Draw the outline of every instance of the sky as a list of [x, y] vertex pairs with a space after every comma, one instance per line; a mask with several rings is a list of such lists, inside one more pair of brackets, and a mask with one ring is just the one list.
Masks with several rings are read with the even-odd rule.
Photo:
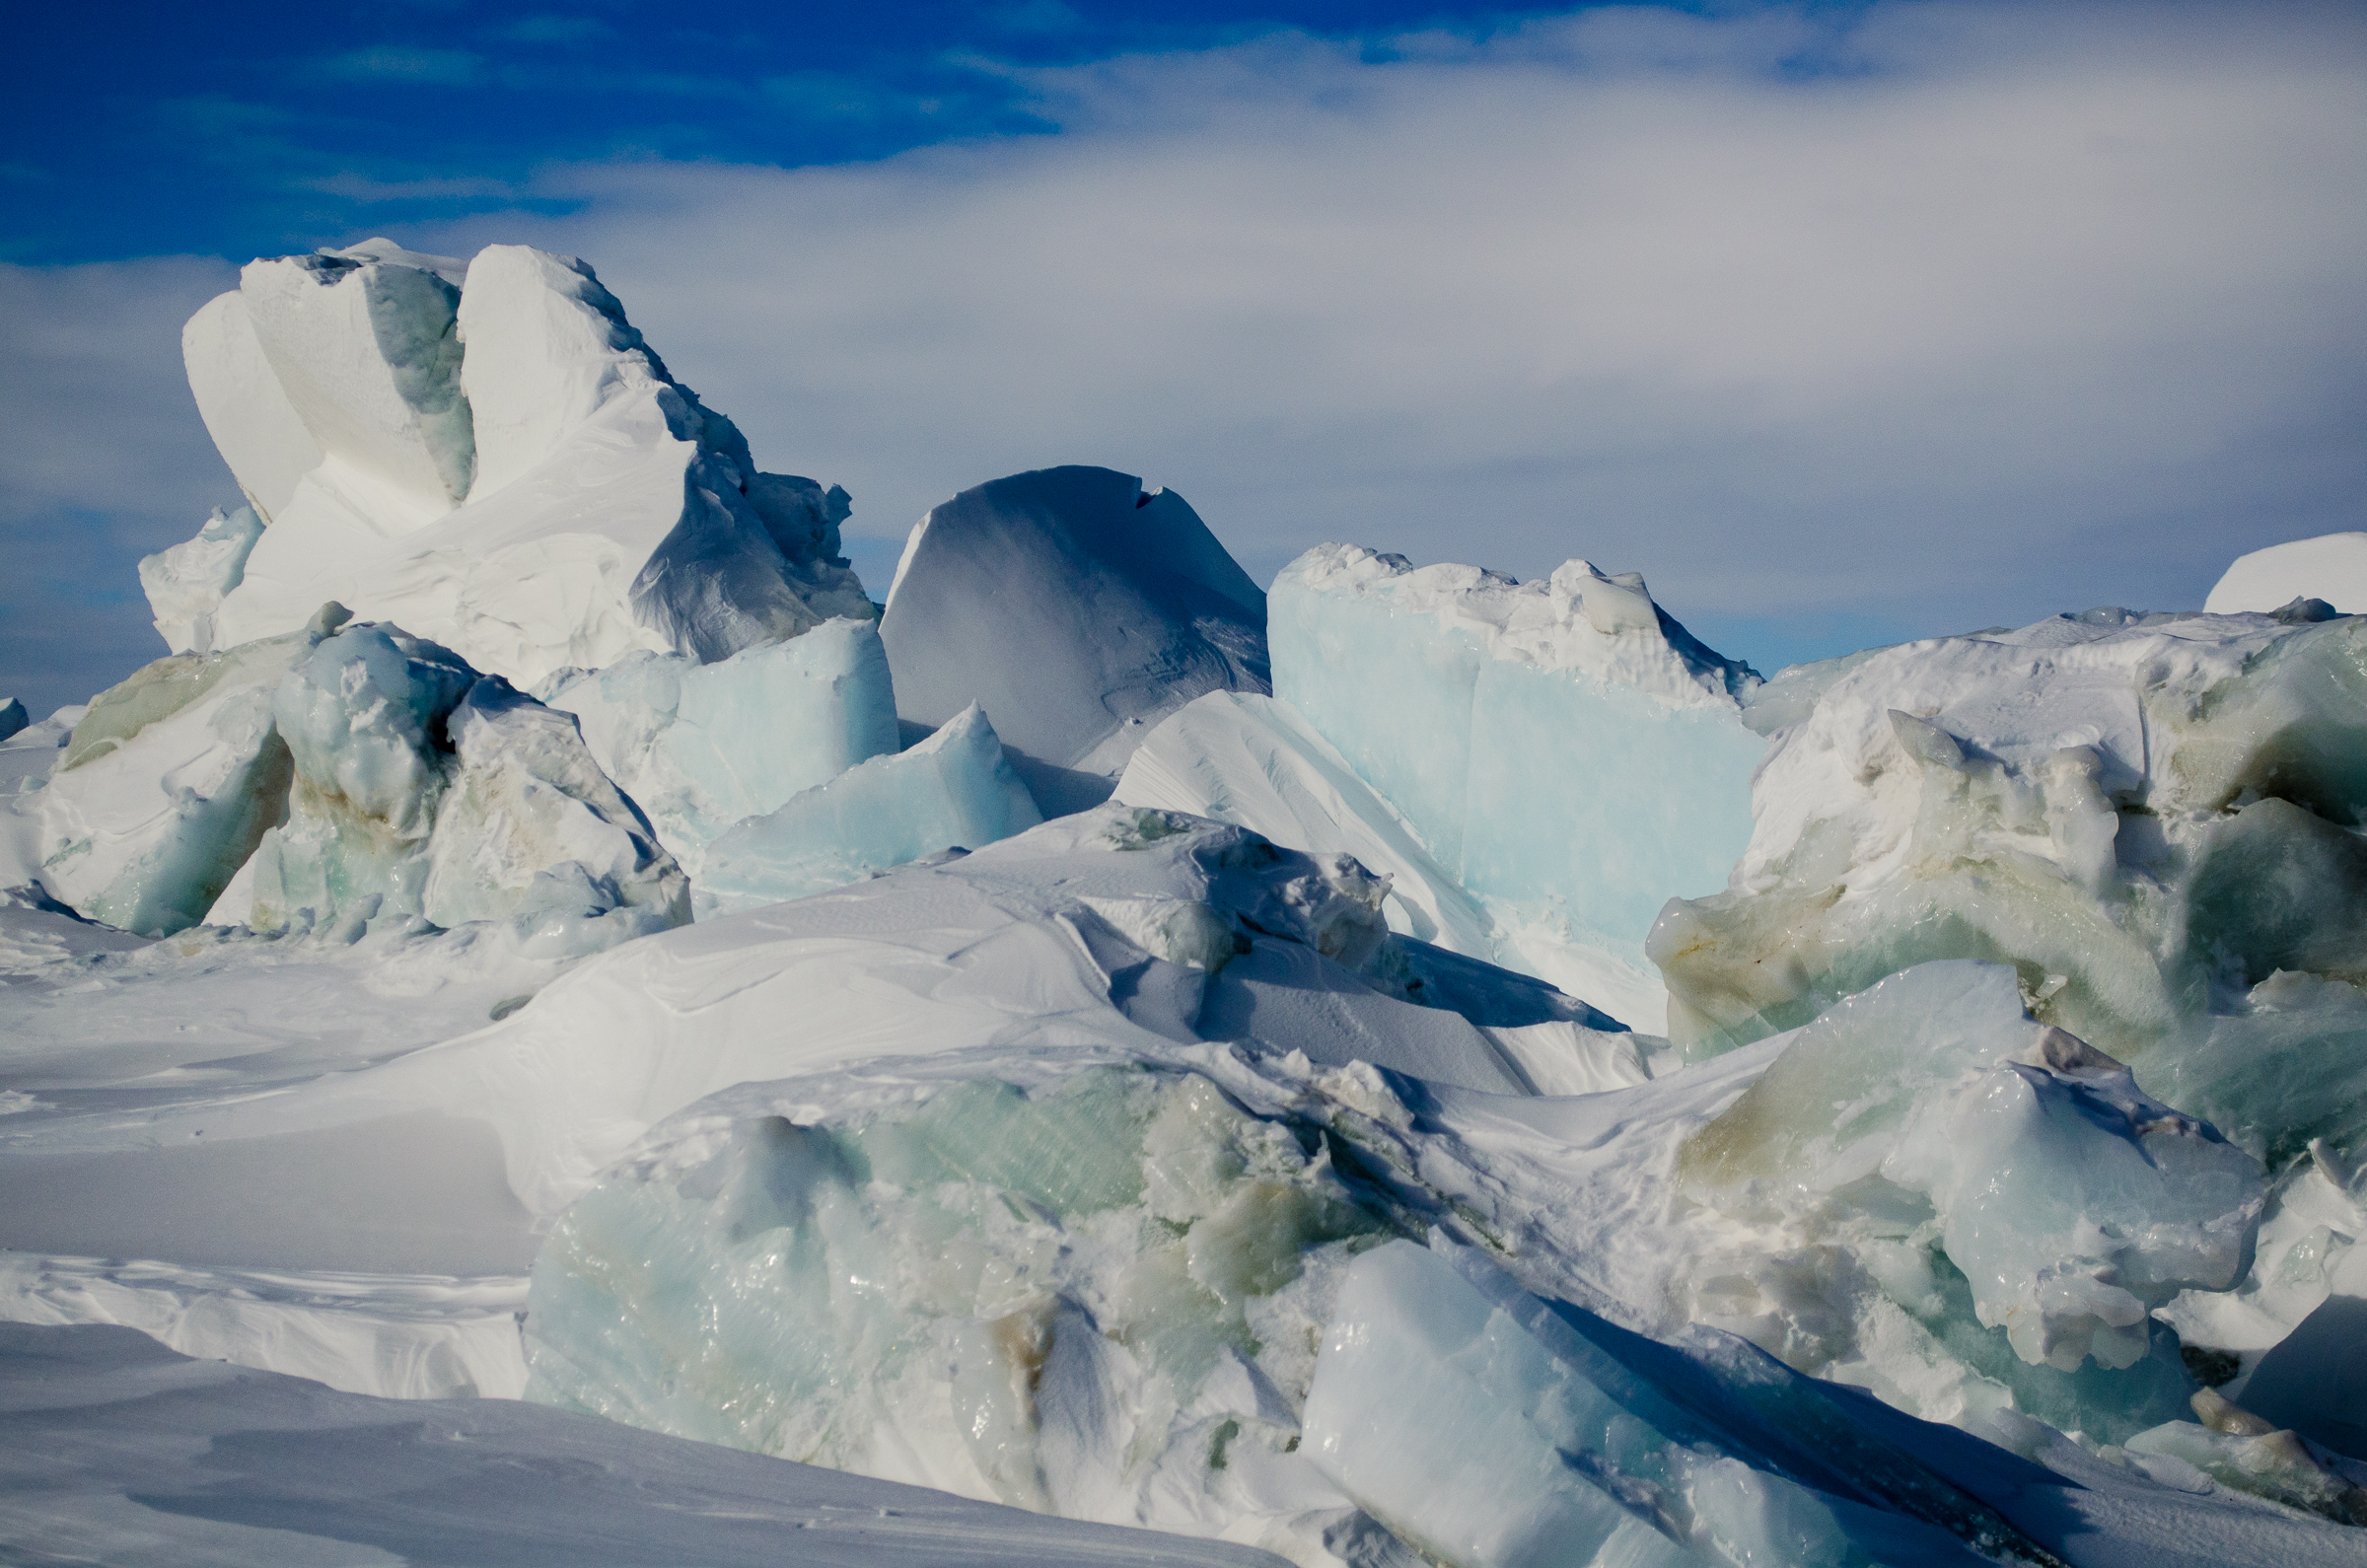
[[1373, 0], [709, 8], [611, 0], [555, 8], [393, 0], [372, 6], [38, 7], [14, 20], [0, 83], [0, 685], [38, 713], [84, 697], [159, 654], [135, 567], [236, 496], [180, 378], [178, 325], [251, 258], [384, 235], [445, 254], [520, 240], [591, 260], [679, 377], [743, 425], [763, 467], [843, 483], [856, 498], [847, 547], [877, 596], [918, 515], [968, 484], [1058, 462], [1106, 463], [1180, 490], [1258, 579], [1327, 538], [1538, 576], [1571, 555], [1645, 575], [1660, 602], [1715, 646], [1761, 667], [2104, 604], [2192, 608], [2242, 550], [2367, 524], [2367, 14], [2355, 6], [1894, 3], [1497, 12]]

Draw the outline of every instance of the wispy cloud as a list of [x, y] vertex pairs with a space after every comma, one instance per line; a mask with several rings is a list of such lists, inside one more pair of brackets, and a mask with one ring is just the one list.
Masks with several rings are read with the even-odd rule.
[[2362, 31], [2338, 12], [2153, 13], [2141, 30], [2105, 14], [1901, 6], [1841, 34], [1786, 13], [1723, 22], [1650, 12], [1356, 45], [1296, 36], [1025, 75], [1032, 104], [1062, 135], [979, 143], [829, 172], [645, 164], [557, 171], [539, 188], [582, 205], [570, 218], [472, 221], [444, 244], [519, 231], [593, 257], [679, 370], [749, 427], [765, 462], [839, 478], [857, 493], [857, 528], [889, 534], [964, 483], [1045, 462], [1111, 462], [1176, 484], [1261, 570], [1326, 536], [1538, 573], [1572, 552], [1646, 572], [1673, 605], [1796, 652], [1774, 619], [1928, 631], [2098, 602], [2195, 604], [2229, 555], [2271, 537], [2359, 524], [2367, 483], [2367, 200]]
[[341, 52], [319, 62], [318, 69], [326, 76], [341, 79], [394, 81], [448, 87], [467, 87], [482, 80], [487, 62], [484, 56], [469, 50], [387, 44]]
[[574, 46], [604, 43], [614, 39], [618, 35], [612, 25], [595, 18], [564, 16], [541, 16], [524, 19], [495, 30], [491, 36], [503, 42]]

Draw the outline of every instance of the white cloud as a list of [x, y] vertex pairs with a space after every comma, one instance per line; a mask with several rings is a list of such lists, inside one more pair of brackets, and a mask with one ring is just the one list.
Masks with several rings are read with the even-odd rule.
[[1782, 13], [1726, 21], [1606, 12], [1474, 41], [1434, 34], [1365, 50], [1299, 37], [1021, 76], [1059, 134], [923, 151], [874, 166], [805, 171], [649, 163], [549, 172], [540, 193], [582, 201], [572, 218], [472, 221], [464, 236], [524, 235], [591, 256], [680, 373], [748, 426], [763, 461], [848, 483], [861, 529], [896, 535], [928, 503], [1000, 471], [1068, 460], [1123, 465], [1176, 485], [1261, 571], [1327, 535], [1537, 573], [1572, 552], [1647, 573], [1667, 601], [1709, 621], [1855, 613], [1933, 630], [2106, 600], [2193, 604], [2236, 549], [2298, 532], [2358, 525], [2367, 468], [2360, 350], [2367, 345], [2367, 109], [2361, 26], [2342, 12], [1889, 8], [1842, 36]]
[[[1327, 536], [1537, 574], [1573, 552], [1648, 575], [1664, 603], [1763, 663], [1863, 638], [2016, 620], [2085, 604], [2196, 605], [2227, 558], [2263, 542], [2367, 521], [2367, 24], [2347, 10], [1883, 7], [1845, 33], [1782, 12], [1715, 22], [1640, 10], [1530, 25], [1478, 40], [1435, 33], [1354, 47], [1285, 35], [1221, 50], [1132, 57], [1062, 72], [1009, 72], [1055, 133], [926, 150], [875, 165], [809, 171], [651, 162], [546, 170], [530, 194], [573, 215], [511, 214], [403, 236], [429, 250], [523, 239], [590, 256], [677, 372], [747, 428], [765, 465], [846, 483], [881, 580], [907, 524], [956, 489], [1034, 464], [1100, 462], [1175, 485], [1260, 575]], [[71, 505], [116, 520], [78, 543], [52, 524], [10, 524], [9, 542], [135, 594], [135, 550], [180, 536], [228, 486], [177, 383], [178, 321], [228, 275], [194, 262], [0, 274], [9, 321], [47, 321], [50, 348], [6, 343], [7, 490], [18, 519]]]

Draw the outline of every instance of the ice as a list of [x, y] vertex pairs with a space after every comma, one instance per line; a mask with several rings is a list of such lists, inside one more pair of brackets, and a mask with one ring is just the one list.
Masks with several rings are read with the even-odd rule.
[[242, 292], [220, 295], [197, 312], [183, 327], [182, 348], [186, 376], [207, 431], [258, 518], [267, 525], [286, 507], [301, 479], [321, 464], [324, 455], [319, 442], [290, 401], [257, 338]]
[[253, 260], [242, 272], [239, 293], [274, 379], [330, 464], [327, 484], [366, 497], [382, 531], [408, 531], [449, 512], [469, 491], [476, 456], [469, 406], [462, 382], [463, 343], [458, 327], [459, 289], [435, 272], [403, 264], [317, 254]]
[[[1751, 716], [1775, 742], [1757, 783], [1755, 833], [1726, 892], [1670, 905], [1651, 938], [1673, 997], [1669, 1032], [1698, 1054], [1801, 1023], [1834, 999], [1925, 959], [1981, 958], [2013, 963], [2038, 1014], [2129, 1062], [2146, 1088], [2281, 1165], [2310, 1137], [2356, 1138], [2336, 1086], [2349, 1082], [2341, 995], [2275, 979], [2280, 970], [2343, 982], [2359, 974], [2349, 955], [2367, 908], [2353, 827], [2367, 799], [2367, 735], [2358, 670], [2367, 621], [2323, 618], [2322, 608], [2275, 616], [2140, 616], [2114, 609], [2054, 618], [2024, 629], [1910, 644], [1786, 672], [1755, 697]], [[2259, 1048], [2297, 1040], [2304, 1011], [2326, 1030], [2330, 1048], [2306, 1052], [2307, 1073], [2266, 1068]]]
[[2318, 600], [2346, 614], [2367, 611], [2367, 533], [2347, 532], [2291, 541], [2248, 553], [2231, 564], [2208, 595], [2204, 607], [2211, 613], [2273, 612], [2297, 601]]
[[2209, 1126], [2143, 1096], [2124, 1067], [2067, 1033], [2026, 1019], [2010, 968], [1945, 962], [1898, 974], [1830, 1009], [1800, 1033], [1733, 1106], [1690, 1138], [1684, 1159], [1691, 1191], [1733, 1214], [1810, 1203], [1911, 1222], [1915, 1206], [1884, 1192], [1885, 1185], [1926, 1200], [1948, 1257], [1970, 1282], [1979, 1322], [2003, 1328], [2021, 1360], [2074, 1373], [2089, 1356], [2108, 1371], [2134, 1367], [2153, 1352], [2150, 1313], [2188, 1287], [2224, 1291], [2247, 1273], [2265, 1195], [2260, 1166]]
[[2291, 1429], [2354, 1459], [2367, 1460], [2367, 1252], [2359, 1249], [2355, 1231], [2340, 1245], [2332, 1232], [2321, 1226], [2279, 1259], [2286, 1274], [2310, 1270], [2325, 1287], [2325, 1299], [2261, 1356], [2241, 1387], [2242, 1405], [2277, 1427]]
[[768, 813], [744, 820], [705, 847], [696, 873], [701, 911], [728, 912], [819, 892], [944, 850], [980, 848], [1038, 824], [1042, 819], [1026, 787], [1006, 760], [994, 729], [974, 703], [928, 738], [901, 753], [876, 755], [828, 781], [798, 794]]
[[709, 841], [741, 821], [776, 811], [794, 796], [817, 787], [869, 759], [897, 750], [898, 731], [889, 668], [876, 621], [837, 618], [793, 639], [759, 645], [706, 665], [681, 655], [632, 654], [598, 672], [562, 671], [538, 691], [550, 706], [576, 714], [594, 757], [651, 819], [662, 839], [695, 877]]
[[155, 614], [156, 627], [172, 652], [205, 654], [214, 650], [214, 613], [223, 598], [240, 584], [248, 557], [265, 527], [252, 504], [229, 512], [217, 507], [195, 537], [141, 560], [138, 575]]
[[334, 618], [324, 617], [303, 631], [207, 655], [178, 655], [154, 662], [94, 699], [32, 804], [39, 834], [39, 878], [48, 891], [86, 915], [148, 936], [169, 933], [201, 921], [264, 835], [284, 816], [293, 762], [274, 723], [273, 697], [283, 677], [313, 653]]
[[[329, 599], [451, 647], [473, 666], [527, 687], [567, 667], [599, 669], [634, 652], [682, 654], [706, 662], [805, 631], [833, 616], [873, 614], [856, 577], [830, 549], [845, 496], [799, 479], [758, 474], [740, 431], [674, 381], [586, 264], [520, 246], [492, 246], [468, 262], [465, 287], [454, 288], [452, 263], [373, 241], [348, 251], [258, 261], [246, 270], [234, 309], [216, 301], [191, 327], [191, 385], [267, 528], [215, 615], [217, 646], [287, 632]], [[302, 461], [268, 411], [286, 404], [323, 454], [289, 483], [283, 471]], [[239, 321], [251, 321], [258, 354], [240, 350]]]
[[1641, 965], [1597, 947], [1562, 942], [1555, 932], [1469, 892], [1432, 857], [1404, 818], [1352, 770], [1336, 748], [1283, 698], [1218, 691], [1196, 699], [1159, 724], [1132, 756], [1112, 798], [1132, 805], [1184, 811], [1250, 827], [1277, 843], [1317, 853], [1345, 853], [1392, 881], [1385, 909], [1392, 929], [1452, 952], [1539, 976], [1647, 1030], [1658, 1027], [1666, 1006], [1659, 980]]
[[1528, 585], [1467, 565], [1413, 568], [1402, 558], [1348, 545], [1323, 545], [1288, 565], [1274, 583], [1271, 631], [1277, 691], [1406, 821], [1436, 864], [1485, 906], [1496, 929], [1493, 956], [1576, 987], [1643, 1028], [1659, 1025], [1658, 989], [1642, 948], [1654, 917], [1672, 892], [1719, 887], [1750, 836], [1749, 780], [1764, 746], [1739, 723], [1740, 700], [1758, 684], [1752, 672], [1707, 650], [1654, 605], [1635, 574], [1608, 578], [1581, 560]]
[[801, 1121], [752, 1116], [667, 1138], [572, 1206], [538, 1259], [528, 1313], [529, 1397], [687, 1436], [1075, 1518], [1177, 1529], [1283, 1544], [1293, 1520], [1269, 1500], [1327, 1490], [1290, 1451], [1330, 1294], [1347, 1259], [1389, 1235], [1389, 1225], [1333, 1170], [1319, 1128], [1251, 1114], [1202, 1076], [1104, 1065], [1030, 1086], [977, 1078], [944, 1084], [917, 1104]]
[[11, 696], [0, 702], [0, 743], [8, 742], [30, 726], [30, 717], [21, 699]]
[[902, 719], [935, 728], [973, 702], [982, 705], [1040, 804], [1055, 816], [1103, 801], [1136, 746], [1163, 715], [1213, 689], [1267, 692], [1264, 597], [1180, 496], [1110, 469], [1070, 466], [1018, 474], [970, 489], [929, 511], [909, 535], [882, 622]]
[[1305, 1410], [1306, 1449], [1329, 1475], [1436, 1560], [1459, 1568], [1539, 1563], [1662, 1564], [1723, 1563], [1971, 1562], [2033, 1557], [2033, 1543], [1991, 1507], [1850, 1420], [1851, 1409], [1724, 1336], [1696, 1334], [1680, 1349], [1656, 1345], [1579, 1309], [1531, 1298], [1470, 1253], [1429, 1251], [1399, 1242], [1361, 1256], [1342, 1283]]
[[497, 677], [481, 677], [450, 651], [385, 626], [366, 622], [335, 633], [291, 672], [272, 697], [272, 715], [294, 764], [285, 821], [264, 834], [256, 850], [251, 924], [266, 931], [416, 914], [446, 928], [476, 920], [508, 919], [552, 943], [606, 945], [688, 919], [687, 882], [637, 812], [594, 762], [570, 718], [520, 694]]

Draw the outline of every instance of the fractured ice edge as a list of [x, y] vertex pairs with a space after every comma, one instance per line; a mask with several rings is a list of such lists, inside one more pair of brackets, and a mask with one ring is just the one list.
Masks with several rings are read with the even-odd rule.
[[[516, 246], [446, 259], [382, 243], [253, 263], [183, 334], [193, 392], [246, 499], [140, 568], [171, 656], [48, 720], [0, 710], [0, 1318], [135, 1326], [178, 1350], [319, 1379], [354, 1396], [505, 1395], [977, 1500], [964, 1527], [1026, 1557], [1141, 1538], [1016, 1532], [987, 1504], [1206, 1537], [1205, 1559], [1365, 1564], [2355, 1562], [2367, 1555], [2367, 662], [2352, 535], [2246, 556], [2198, 615], [2099, 609], [1760, 675], [1702, 646], [1630, 575], [1574, 560], [1539, 582], [1326, 544], [1258, 591], [1181, 497], [1111, 469], [1049, 468], [968, 489], [920, 520], [880, 606], [838, 556], [845, 491], [756, 469], [739, 431], [672, 378], [587, 265]], [[10, 1525], [36, 1549], [268, 1552], [171, 1487], [137, 1499], [107, 1460]], [[228, 1383], [205, 1422], [242, 1436], [380, 1418]], [[10, 1340], [8, 1368], [82, 1390], [98, 1340]], [[577, 1441], [550, 1411], [498, 1427], [521, 1457]], [[753, 1513], [783, 1518], [778, 1469], [738, 1472]], [[866, 1540], [857, 1556], [931, 1561], [924, 1532]]]

